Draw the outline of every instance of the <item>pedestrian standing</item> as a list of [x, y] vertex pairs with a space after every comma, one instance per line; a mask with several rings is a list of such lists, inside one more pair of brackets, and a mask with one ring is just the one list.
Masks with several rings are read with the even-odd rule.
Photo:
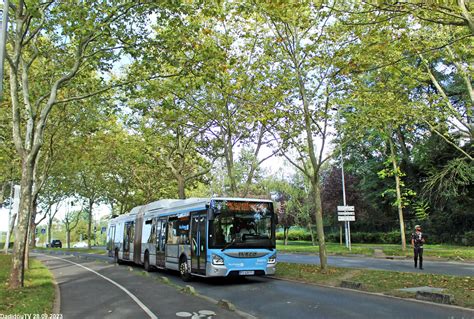
[[414, 250], [414, 267], [417, 268], [418, 261], [419, 259], [419, 269], [423, 270], [423, 245], [425, 242], [425, 237], [421, 230], [421, 226], [416, 224], [415, 228], [415, 232], [412, 234], [412, 238], [411, 243]]

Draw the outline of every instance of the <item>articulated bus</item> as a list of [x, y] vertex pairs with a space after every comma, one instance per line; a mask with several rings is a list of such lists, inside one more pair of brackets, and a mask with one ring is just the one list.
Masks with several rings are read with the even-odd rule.
[[160, 269], [170, 269], [178, 271], [183, 280], [188, 281], [193, 276], [211, 277], [267, 275], [274, 275], [276, 265], [275, 227], [277, 223], [272, 201], [264, 200], [237, 198], [192, 198], [183, 200], [165, 199], [134, 208], [128, 213], [109, 220], [107, 235], [107, 249], [110, 257], [114, 257], [115, 262], [128, 261], [143, 265], [146, 271], [150, 271], [152, 267]]

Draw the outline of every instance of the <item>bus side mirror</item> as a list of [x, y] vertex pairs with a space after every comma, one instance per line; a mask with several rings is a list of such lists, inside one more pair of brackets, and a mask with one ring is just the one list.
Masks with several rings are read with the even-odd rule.
[[208, 211], [208, 220], [210, 220], [210, 221], [215, 219], [215, 213], [213, 208], [210, 208]]

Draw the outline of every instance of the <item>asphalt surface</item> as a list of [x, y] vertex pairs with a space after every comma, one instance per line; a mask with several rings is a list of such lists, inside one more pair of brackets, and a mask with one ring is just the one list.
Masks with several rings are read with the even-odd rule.
[[179, 292], [176, 288], [159, 282], [156, 274], [152, 276], [143, 276], [143, 269], [114, 265], [114, 264], [81, 259], [72, 256], [35, 254], [36, 258], [42, 261], [52, 272], [59, 286], [61, 298], [60, 312], [65, 319], [104, 318], [122, 319], [131, 318], [197, 318], [196, 314], [216, 314], [214, 315], [204, 315], [199, 318], [241, 318], [236, 313], [225, 310], [207, 300], [192, 295]]
[[[218, 278], [213, 279], [205, 278], [196, 278], [191, 284], [199, 294], [216, 299], [226, 299], [230, 301], [239, 309], [259, 318], [295, 318], [299, 319], [312, 318], [431, 318], [474, 318], [474, 311], [470, 310], [408, 300], [403, 300], [377, 295], [372, 295], [355, 291], [309, 285], [263, 277], [249, 277], [232, 279]], [[158, 285], [158, 281], [149, 279], [165, 276], [173, 283], [180, 286], [185, 285], [175, 272], [156, 271], [147, 279], [137, 274], [143, 269], [138, 266], [128, 265], [116, 266], [108, 265], [104, 262], [100, 265], [96, 263], [90, 264], [95, 267], [99, 267], [102, 274], [110, 272], [110, 276], [121, 280], [125, 287], [131, 287], [135, 293], [145, 300], [146, 305], [152, 304], [155, 308], [149, 307], [158, 314], [165, 309], [174, 309], [158, 317], [163, 318], [178, 311], [180, 305], [187, 305], [184, 300], [173, 308], [173, 298], [177, 298], [175, 292], [168, 291], [164, 294], [167, 299], [162, 299], [160, 293], [162, 285]], [[95, 295], [94, 286], [89, 287], [86, 278], [79, 279], [70, 275], [63, 278], [61, 293], [62, 300], [67, 299], [79, 300], [85, 294]], [[115, 301], [114, 305], [120, 306], [127, 296], [122, 294], [112, 296], [105, 299], [112, 289], [108, 287], [96, 297], [91, 296], [94, 308], [105, 308], [111, 301]], [[70, 290], [78, 289], [82, 283], [86, 283], [81, 293], [70, 292], [63, 296], [63, 292], [70, 286]], [[63, 301], [68, 308], [74, 309], [74, 302], [77, 308], [83, 306], [84, 302], [71, 301], [68, 306], [67, 301]], [[101, 255], [88, 256], [108, 262], [112, 262], [111, 258]], [[186, 310], [199, 309], [207, 309], [218, 312], [209, 306], [205, 308], [195, 306]], [[134, 313], [133, 318], [140, 318]], [[229, 318], [226, 313], [222, 318]], [[67, 316], [63, 318], [80, 318]], [[59, 263], [60, 268], [66, 266]], [[129, 267], [136, 271], [130, 272]], [[144, 280], [146, 283], [137, 283]], [[112, 310], [116, 314], [118, 310]], [[69, 279], [73, 282], [68, 284]], [[86, 314], [86, 310], [81, 311]]]
[[[328, 264], [337, 267], [356, 268], [360, 268], [382, 270], [406, 272], [427, 273], [461, 276], [474, 276], [474, 263], [446, 262], [427, 260], [423, 260], [423, 270], [415, 269], [413, 260], [410, 259], [406, 260], [393, 259], [395, 260], [377, 258], [361, 257], [328, 256]], [[290, 254], [278, 253], [277, 260], [281, 262], [308, 264], [320, 264], [319, 260], [319, 256], [306, 254]]]
[[301, 319], [334, 318], [348, 319], [385, 318], [416, 319], [425, 318], [429, 319], [444, 318], [474, 318], [474, 312], [413, 301], [366, 294], [355, 291], [323, 287], [261, 277], [250, 277], [243, 280], [219, 280], [199, 279], [192, 283], [198, 292], [207, 296], [225, 298], [235, 304], [237, 308], [243, 309], [258, 318], [279, 319], [290, 318]]

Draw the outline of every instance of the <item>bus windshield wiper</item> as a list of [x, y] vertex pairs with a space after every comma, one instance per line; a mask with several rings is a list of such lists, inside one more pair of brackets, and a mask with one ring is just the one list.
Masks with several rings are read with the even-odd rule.
[[230, 242], [224, 246], [221, 250], [222, 252], [231, 246], [235, 243], [236, 238], [234, 238], [230, 241], [232, 242]]

